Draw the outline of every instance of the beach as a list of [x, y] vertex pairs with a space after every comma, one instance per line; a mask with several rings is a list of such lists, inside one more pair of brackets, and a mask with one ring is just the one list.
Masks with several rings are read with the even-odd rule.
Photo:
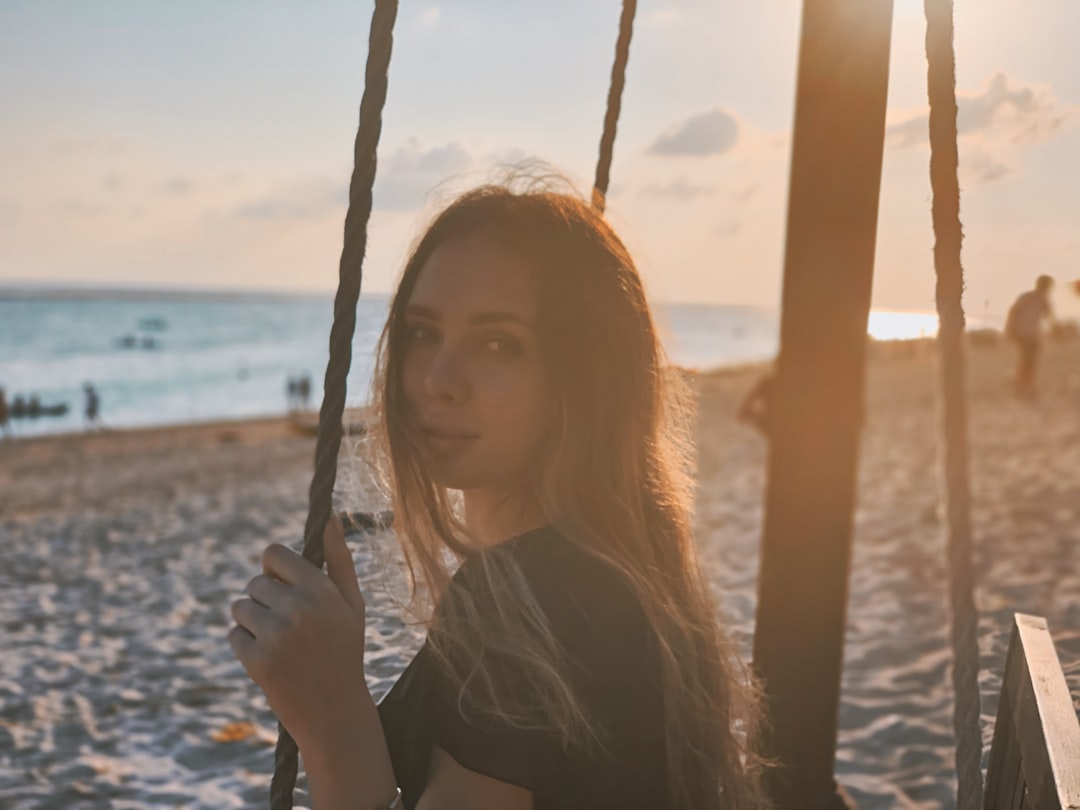
[[[0, 808], [266, 807], [277, 724], [226, 644], [230, 603], [259, 569], [259, 556], [268, 542], [301, 543], [315, 442], [280, 417], [252, 420], [0, 441], [0, 617], [4, 631], [0, 671]], [[870, 361], [847, 631], [836, 774], [860, 807], [950, 808], [955, 805], [944, 530], [939, 492], [935, 362], [932, 343], [876, 344]], [[989, 742], [1013, 610], [1047, 617], [1075, 700], [1080, 694], [1080, 341], [1048, 345], [1041, 364], [1042, 397], [1036, 402], [1016, 401], [1007, 386], [1014, 358], [1001, 343], [970, 350], [970, 416], [984, 741]], [[742, 650], [750, 654], [767, 449], [762, 437], [733, 418], [737, 405], [763, 368], [750, 366], [695, 375], [699, 398], [697, 538], [704, 565]], [[351, 547], [369, 604], [368, 679], [376, 698], [386, 692], [421, 641], [420, 631], [400, 618], [402, 584], [392, 555], [393, 539], [386, 533], [354, 536]], [[369, 510], [384, 507], [351, 448], [337, 504], [342, 508]]]

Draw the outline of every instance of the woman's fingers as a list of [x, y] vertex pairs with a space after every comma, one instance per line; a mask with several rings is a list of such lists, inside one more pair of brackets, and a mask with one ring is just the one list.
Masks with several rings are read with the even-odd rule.
[[256, 639], [249, 631], [239, 625], [234, 625], [228, 633], [227, 640], [235, 655], [248, 673], [254, 677], [251, 664], [255, 660], [258, 650]]
[[257, 603], [274, 610], [286, 610], [288, 602], [290, 587], [282, 582], [264, 574], [260, 574], [253, 578], [249, 583], [246, 589], [248, 596]]
[[275, 543], [267, 547], [262, 556], [263, 572], [290, 585], [299, 585], [316, 583], [323, 574], [298, 553], [280, 543]]
[[327, 568], [327, 575], [352, 609], [363, 619], [365, 613], [365, 602], [360, 589], [352, 557], [345, 540], [344, 532], [340, 521], [336, 516], [332, 516], [324, 531], [324, 551]]
[[268, 547], [262, 557], [264, 573], [254, 577], [247, 585], [247, 596], [232, 603], [231, 611], [236, 624], [228, 633], [228, 642], [247, 673], [264, 691], [267, 701], [304, 749], [303, 739], [314, 739], [342, 726], [340, 713], [354, 711], [356, 684], [364, 684], [364, 610], [351, 556], [337, 525], [330, 525], [325, 540], [329, 571], [326, 575], [288, 547], [278, 544]]
[[245, 630], [256, 639], [269, 635], [279, 623], [270, 609], [250, 599], [245, 598], [234, 601], [231, 607], [232, 615], [237, 626]]

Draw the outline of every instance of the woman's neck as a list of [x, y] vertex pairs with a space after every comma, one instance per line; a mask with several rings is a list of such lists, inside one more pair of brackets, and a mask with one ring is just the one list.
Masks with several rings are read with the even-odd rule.
[[485, 489], [463, 491], [465, 527], [475, 541], [483, 547], [490, 547], [531, 530], [544, 526], [546, 522], [542, 512], [532, 499]]

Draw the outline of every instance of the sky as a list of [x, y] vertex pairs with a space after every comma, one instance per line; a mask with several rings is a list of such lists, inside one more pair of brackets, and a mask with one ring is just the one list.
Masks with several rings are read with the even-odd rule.
[[[335, 287], [372, 4], [355, 0], [186, 0], [0, 0], [0, 282], [328, 292]], [[654, 299], [775, 306], [779, 303], [801, 4], [794, 0], [640, 0], [614, 157], [608, 215], [636, 256]], [[621, 5], [619, 0], [445, 0], [431, 3], [403, 1], [398, 15], [363, 289], [388, 292], [423, 225], [458, 189], [493, 178], [504, 166], [542, 160], [587, 191], [594, 171]], [[998, 315], [1042, 272], [1064, 280], [1080, 278], [1080, 58], [1074, 49], [1080, 9], [1077, 0], [959, 0], [955, 13], [967, 313], [973, 318]], [[928, 310], [934, 307], [923, 11], [917, 0], [895, 0], [888, 112], [873, 303], [878, 308]], [[1054, 299], [1059, 314], [1080, 315], [1080, 299], [1059, 285]]]

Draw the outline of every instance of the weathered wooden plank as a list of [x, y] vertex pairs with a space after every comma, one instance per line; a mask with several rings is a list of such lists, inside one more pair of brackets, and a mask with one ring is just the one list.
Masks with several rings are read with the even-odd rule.
[[1016, 630], [1026, 663], [1024, 670], [1024, 699], [1032, 701], [1035, 708], [1026, 727], [1017, 722], [1025, 780], [1035, 808], [1060, 806], [1064, 810], [1080, 810], [1080, 725], [1045, 618], [1016, 613]]
[[988, 810], [1002, 808], [1031, 808], [1035, 810], [1080, 810], [1080, 724], [1045, 619], [1017, 613], [1008, 651], [988, 770], [984, 805]]

